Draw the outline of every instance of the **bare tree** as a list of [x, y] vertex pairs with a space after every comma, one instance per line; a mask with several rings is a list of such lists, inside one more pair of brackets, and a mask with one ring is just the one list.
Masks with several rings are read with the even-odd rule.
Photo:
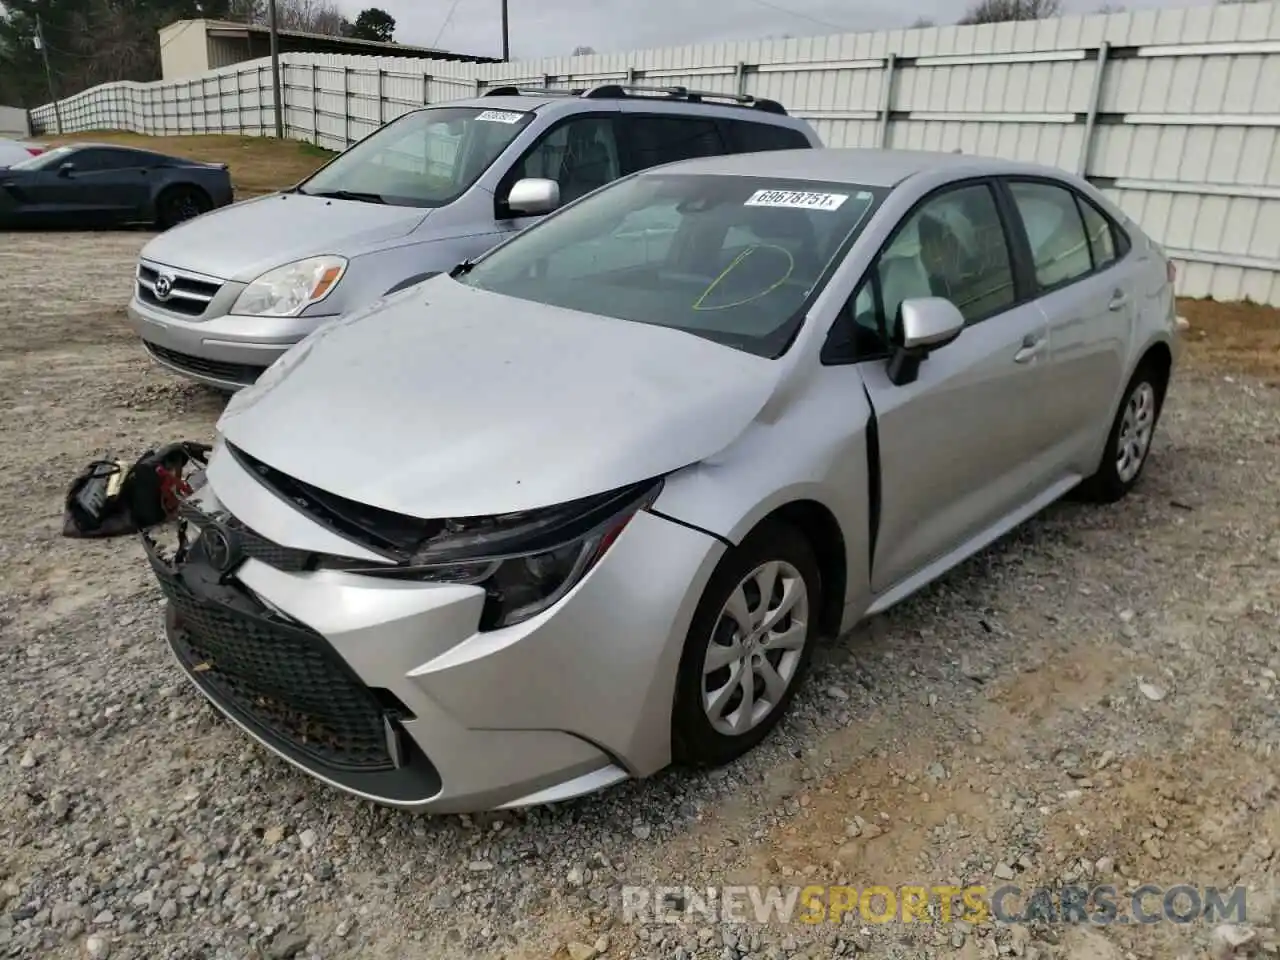
[[962, 25], [984, 24], [1001, 22], [1046, 19], [1061, 15], [1062, 0], [978, 0], [958, 22]]
[[910, 24], [909, 29], [920, 29], [932, 27], [936, 25], [934, 20], [923, 16], [918, 18]]
[[1107, 2], [1097, 8], [1096, 13], [1105, 15], [1125, 12], [1126, 8], [1123, 4]]
[[[333, 0], [277, 0], [277, 21], [280, 29], [335, 36], [341, 36], [349, 31], [349, 26]], [[230, 7], [232, 19], [241, 22], [265, 25], [269, 20], [266, 0], [234, 0]]]
[[574, 48], [571, 55], [576, 56], [592, 55], [597, 52], [594, 48], [588, 45], [579, 45]]

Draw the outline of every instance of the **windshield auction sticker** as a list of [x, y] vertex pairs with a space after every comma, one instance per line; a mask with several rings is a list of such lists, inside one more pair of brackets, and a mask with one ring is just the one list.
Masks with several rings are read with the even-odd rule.
[[781, 207], [832, 211], [836, 210], [848, 199], [848, 195], [823, 193], [770, 190], [759, 190], [745, 201], [745, 206], [766, 207]]
[[518, 123], [523, 118], [524, 114], [519, 112], [512, 112], [492, 110], [486, 110], [478, 115], [477, 119], [481, 121], [496, 122], [510, 124]]

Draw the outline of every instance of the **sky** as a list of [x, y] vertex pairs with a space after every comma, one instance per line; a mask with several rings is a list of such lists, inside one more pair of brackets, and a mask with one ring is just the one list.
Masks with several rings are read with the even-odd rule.
[[[967, 6], [965, 0], [917, 0], [908, 7], [883, 0], [852, 3], [847, 0], [563, 0], [508, 0], [511, 57], [522, 59], [569, 55], [577, 45], [587, 45], [602, 53], [707, 42], [867, 31], [905, 27], [921, 16], [941, 23], [955, 22]], [[338, 0], [339, 5], [350, 18], [367, 5], [381, 6], [397, 19], [396, 41], [491, 57], [501, 55], [501, 0]], [[1126, 8], [1194, 5], [1198, 0], [1135, 0]], [[1065, 0], [1068, 13], [1095, 12], [1103, 0]]]

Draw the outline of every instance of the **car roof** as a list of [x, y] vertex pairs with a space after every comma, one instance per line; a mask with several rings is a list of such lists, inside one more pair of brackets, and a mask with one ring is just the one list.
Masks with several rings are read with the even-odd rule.
[[781, 179], [824, 181], [872, 187], [893, 187], [915, 174], [945, 170], [960, 176], [1021, 173], [1043, 175], [1061, 175], [1062, 171], [1036, 165], [952, 152], [871, 149], [867, 148], [821, 148], [770, 151], [717, 156], [674, 162], [644, 172], [732, 176], [773, 177]]

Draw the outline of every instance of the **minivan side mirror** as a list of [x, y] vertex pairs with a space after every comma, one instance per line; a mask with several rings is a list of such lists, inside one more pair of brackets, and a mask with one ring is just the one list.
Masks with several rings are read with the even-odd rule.
[[61, 164], [58, 169], [58, 175], [63, 177], [67, 176], [75, 170], [75, 163], [68, 161]]
[[560, 190], [558, 181], [540, 178], [525, 178], [515, 182], [511, 188], [506, 201], [507, 208], [513, 215], [522, 216], [540, 215], [550, 212], [560, 206]]
[[889, 361], [888, 374], [891, 382], [899, 386], [913, 382], [917, 376], [920, 363], [933, 351], [950, 343], [960, 336], [965, 326], [965, 319], [956, 305], [947, 299], [938, 297], [911, 298], [902, 302], [899, 309], [898, 336]]

